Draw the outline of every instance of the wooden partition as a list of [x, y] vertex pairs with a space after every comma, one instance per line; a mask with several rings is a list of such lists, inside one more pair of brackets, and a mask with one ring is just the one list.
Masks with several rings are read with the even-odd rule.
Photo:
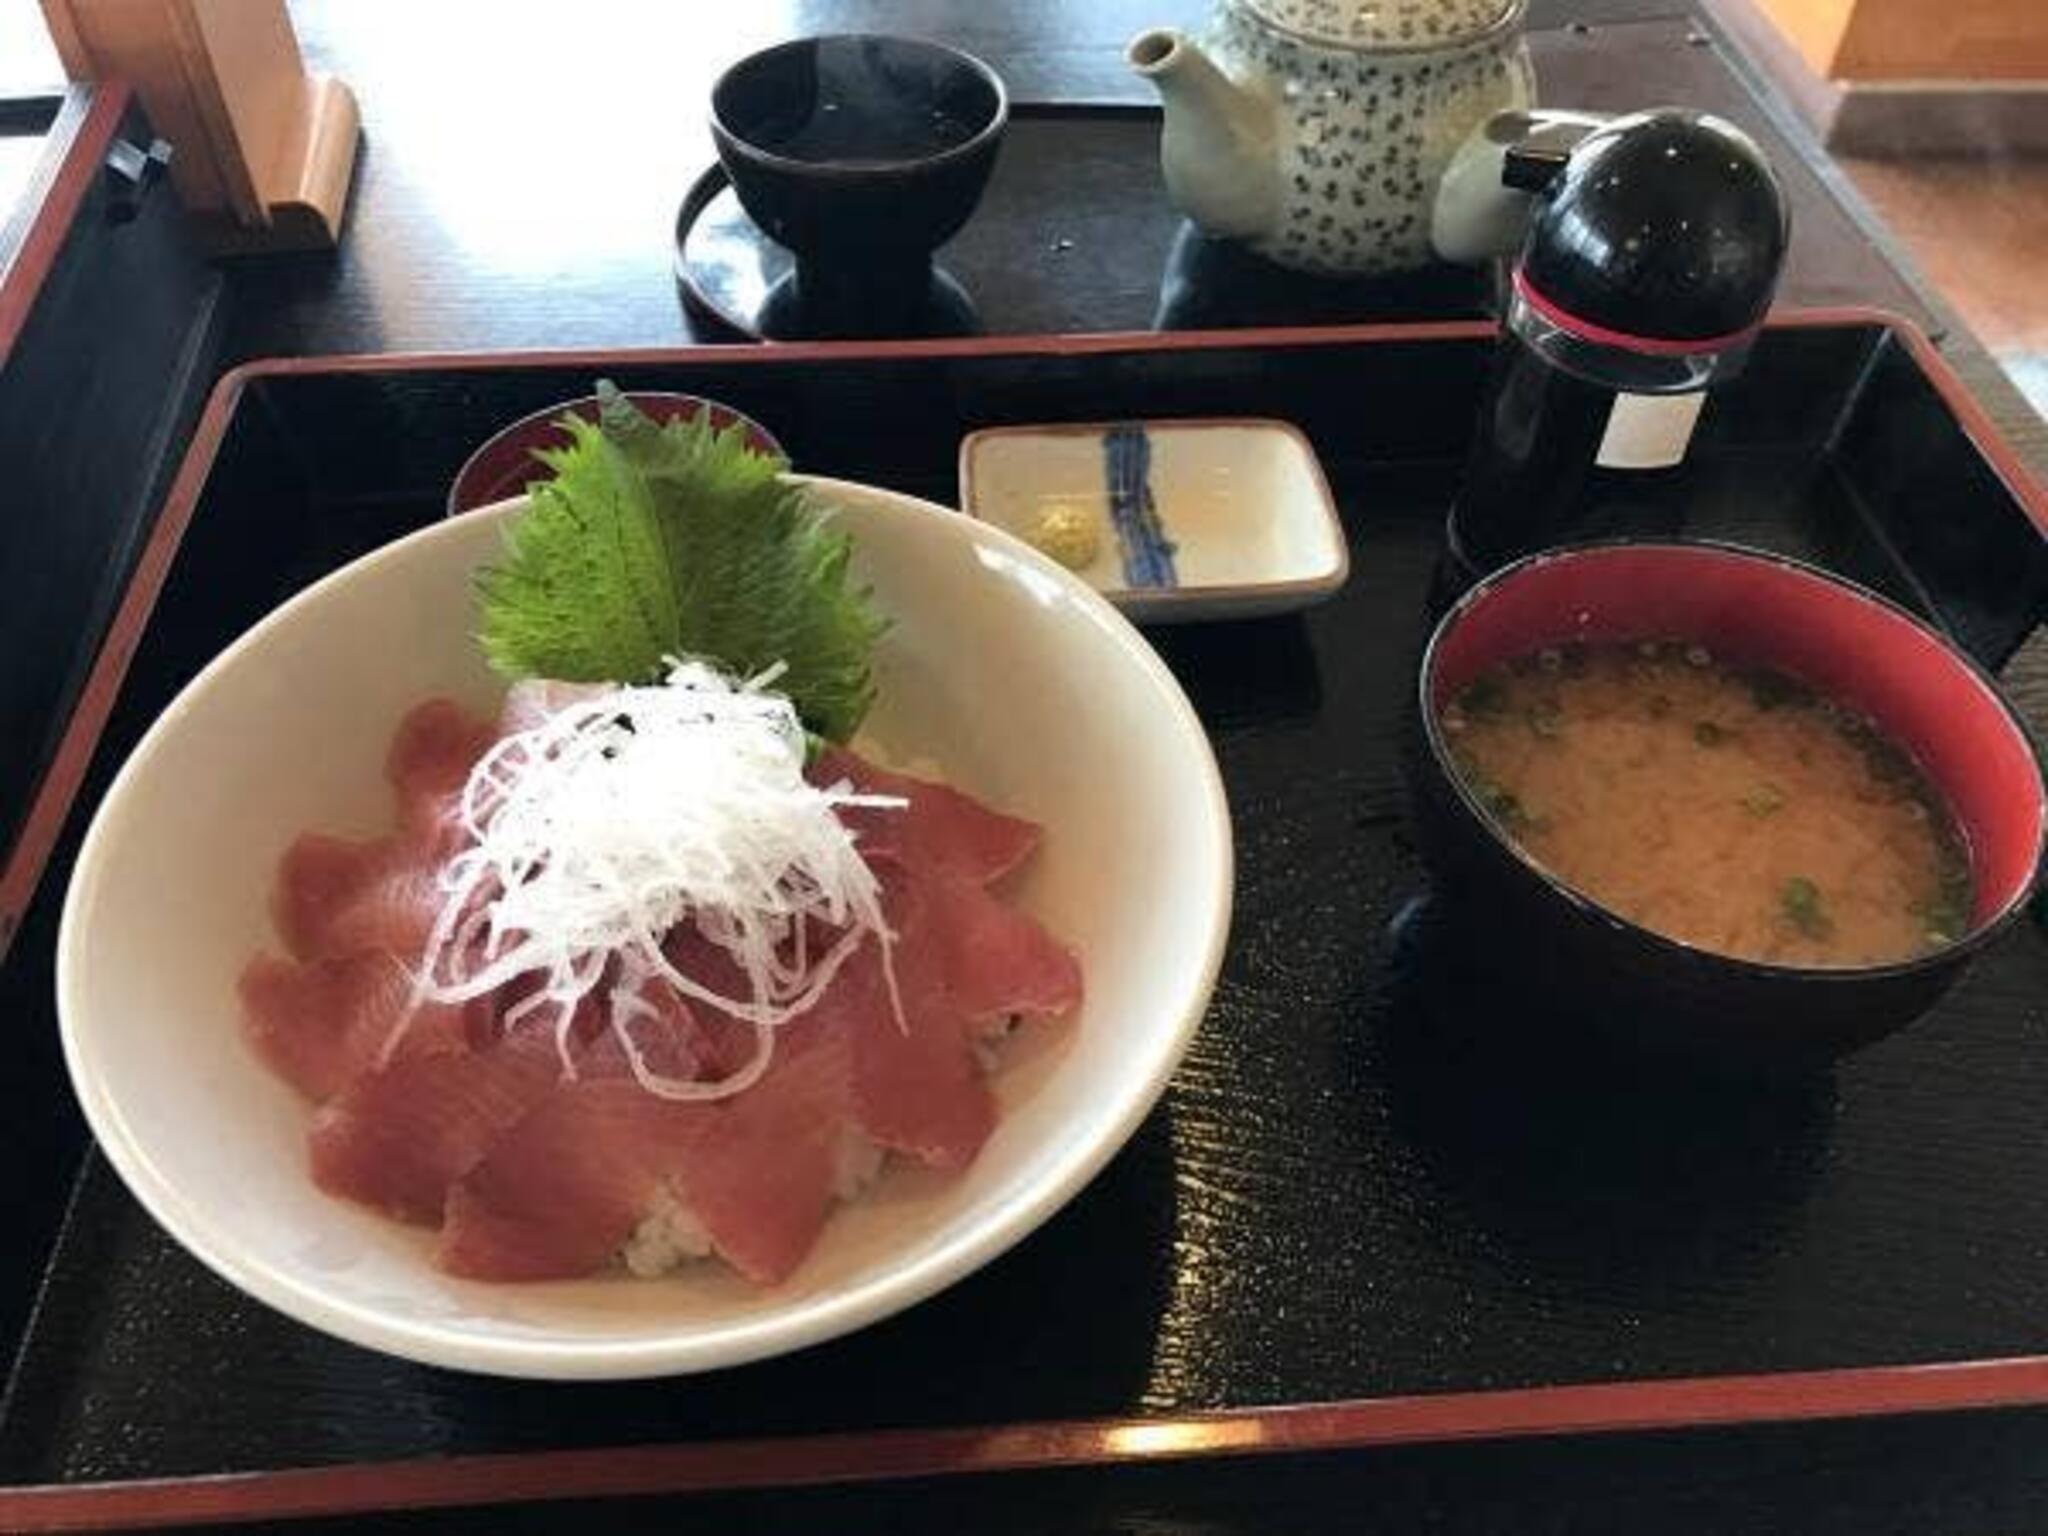
[[1835, 81], [2048, 81], [2048, 4], [2041, 0], [1753, 0], [1795, 46], [1814, 73]]
[[332, 245], [339, 236], [356, 152], [359, 118], [354, 97], [340, 80], [306, 71], [284, 0], [43, 0], [44, 13], [66, 71], [76, 80], [124, 79], [130, 83], [158, 129], [176, 149], [170, 169], [185, 205], [215, 249], [277, 249]]
[[2038, 154], [2048, 151], [2048, 0], [1700, 0], [1701, 4], [1802, 115], [1831, 151], [1876, 156]]

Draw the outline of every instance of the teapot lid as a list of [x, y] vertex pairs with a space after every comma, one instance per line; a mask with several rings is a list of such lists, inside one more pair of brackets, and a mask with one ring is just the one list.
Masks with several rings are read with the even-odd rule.
[[1240, 5], [1267, 25], [1305, 40], [1343, 48], [1373, 51], [1420, 51], [1461, 46], [1512, 25], [1522, 13], [1527, 0], [1237, 0]]

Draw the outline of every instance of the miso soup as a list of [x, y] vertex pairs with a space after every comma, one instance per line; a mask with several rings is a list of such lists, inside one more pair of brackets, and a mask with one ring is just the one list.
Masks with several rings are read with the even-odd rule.
[[1640, 926], [1695, 946], [1738, 957], [1796, 966], [1857, 966], [1905, 959], [1960, 938], [1972, 908], [1968, 865], [1945, 808], [1906, 756], [1863, 719], [1781, 673], [1722, 665], [1704, 648], [1680, 640], [1548, 649], [1480, 675], [1441, 710], [1439, 722], [1459, 773], [1505, 834], [1556, 877]]

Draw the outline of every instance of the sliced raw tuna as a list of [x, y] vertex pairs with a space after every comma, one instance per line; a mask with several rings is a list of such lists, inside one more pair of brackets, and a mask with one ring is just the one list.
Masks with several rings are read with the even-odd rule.
[[407, 834], [444, 854], [452, 852], [459, 843], [458, 797], [478, 759], [497, 737], [495, 723], [472, 715], [450, 700], [436, 697], [416, 706], [402, 719], [386, 758], [386, 775], [396, 794], [400, 823]]
[[357, 841], [305, 833], [292, 844], [283, 858], [272, 901], [273, 920], [290, 953], [301, 959], [338, 957], [366, 951], [384, 952], [411, 961], [420, 956], [445, 898], [437, 879], [438, 864], [430, 854], [402, 838]]
[[331, 913], [318, 936], [318, 952], [337, 955], [372, 952], [398, 956], [411, 963], [421, 957], [448, 895], [440, 887], [435, 863], [397, 858]]
[[[409, 972], [387, 954], [365, 953], [342, 958], [300, 962], [259, 955], [245, 970], [240, 981], [245, 1031], [260, 1056], [278, 1075], [316, 1102], [329, 1098], [374, 1064], [403, 1019], [412, 986]], [[465, 1009], [429, 1004], [417, 1010], [395, 1042], [397, 1056], [467, 1049]]]
[[[700, 1076], [711, 1081], [726, 1078], [751, 1062], [757, 1049], [755, 1028], [714, 1007], [698, 1004], [683, 1010], [688, 1016], [679, 1026]], [[673, 932], [663, 947], [668, 962], [685, 976], [722, 996], [742, 998], [750, 995], [745, 976], [727, 952], [706, 940], [693, 929], [683, 928]]]
[[[729, 1075], [752, 1058], [754, 1035], [751, 1027], [684, 999], [663, 978], [656, 977], [644, 984], [640, 995], [646, 1008], [635, 1010], [623, 1023], [646, 1069], [660, 1076], [692, 1080], [715, 1080]], [[595, 1069], [598, 1075], [630, 1074], [623, 1045], [617, 1039], [615, 1030], [605, 1033], [599, 1043], [604, 1057]]]
[[849, 1041], [844, 1033], [807, 1016], [781, 1028], [770, 1070], [749, 1089], [698, 1111], [709, 1122], [688, 1143], [670, 1173], [690, 1210], [704, 1227], [718, 1253], [748, 1278], [762, 1284], [776, 1284], [793, 1272], [812, 1248], [832, 1201], [837, 1150], [850, 1109]]
[[1058, 1016], [1071, 1012], [1082, 999], [1082, 972], [1074, 953], [1050, 935], [1034, 918], [975, 884], [960, 880], [933, 881], [927, 891], [932, 930], [944, 948], [946, 986], [954, 1006], [970, 1021], [1011, 1015]]
[[448, 1187], [481, 1161], [495, 1140], [543, 1098], [560, 1077], [561, 1065], [551, 1029], [519, 1029], [477, 1051], [412, 1054], [358, 1077], [317, 1112], [309, 1140], [314, 1178], [323, 1189], [409, 1221], [432, 1224], [440, 1220]]
[[432, 698], [411, 709], [401, 721], [386, 756], [385, 775], [404, 802], [415, 798], [446, 794], [461, 788], [479, 757], [497, 737], [495, 722], [473, 715], [448, 698]]
[[675, 1105], [651, 1095], [629, 1078], [587, 1078], [559, 1085], [515, 1125], [493, 1141], [487, 1155], [449, 1190], [436, 1261], [453, 1273], [487, 1280], [534, 1280], [576, 1277], [604, 1267], [621, 1248], [653, 1201], [667, 1165], [679, 1155], [678, 1141], [700, 1133], [710, 1123], [703, 1114], [678, 1116]]
[[353, 840], [306, 832], [293, 841], [281, 860], [271, 902], [273, 921], [289, 951], [298, 958], [311, 958], [326, 952], [326, 933], [336, 914], [357, 899], [390, 865], [394, 843], [393, 839]]
[[860, 792], [902, 796], [909, 801], [907, 809], [841, 808], [840, 818], [857, 832], [863, 856], [888, 855], [915, 869], [941, 872], [987, 883], [1017, 867], [1036, 846], [1042, 832], [1038, 824], [998, 812], [946, 784], [887, 771], [842, 748], [828, 748], [813, 765], [808, 777], [823, 787], [845, 780]]
[[[611, 1032], [597, 1027], [577, 1057], [577, 1077], [557, 1080], [526, 1114], [492, 1141], [486, 1155], [448, 1189], [436, 1262], [453, 1274], [492, 1280], [540, 1280], [581, 1276], [609, 1263], [647, 1211], [675, 1154], [676, 1138], [694, 1134], [695, 1122], [678, 1123], [673, 1104], [647, 1092], [632, 1076], [626, 1057]], [[690, 1011], [670, 994], [657, 1006], [664, 1019], [682, 1021]], [[665, 1071], [672, 1065], [657, 1048], [655, 1064]]]
[[635, 1082], [613, 1044], [602, 1037], [579, 1062], [579, 1079], [558, 1084], [530, 1113], [494, 1141], [486, 1157], [449, 1192], [439, 1260], [455, 1273], [491, 1279], [543, 1279], [585, 1274], [614, 1257], [667, 1183], [675, 1189], [726, 1261], [758, 1283], [774, 1284], [794, 1270], [813, 1244], [833, 1197], [838, 1148], [850, 1113], [849, 1042], [843, 1033], [806, 1018], [782, 1029], [770, 1068], [755, 1085], [727, 1099], [695, 1102], [660, 1099]]
[[858, 1128], [879, 1145], [941, 1167], [959, 1167], [972, 1159], [994, 1127], [995, 1103], [973, 1056], [963, 1014], [950, 995], [946, 960], [931, 932], [928, 900], [915, 881], [894, 878], [886, 910], [896, 936], [889, 959], [904, 1018], [899, 1022], [889, 994], [878, 945], [864, 946], [809, 1015], [850, 1043], [853, 1116]]

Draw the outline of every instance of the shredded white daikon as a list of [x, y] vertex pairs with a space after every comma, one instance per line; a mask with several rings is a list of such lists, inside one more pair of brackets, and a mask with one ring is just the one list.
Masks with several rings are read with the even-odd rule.
[[[674, 1099], [715, 1099], [737, 1093], [759, 1079], [772, 1058], [775, 1029], [811, 1007], [862, 942], [877, 941], [894, 1003], [894, 982], [879, 884], [835, 809], [849, 805], [901, 808], [906, 801], [805, 780], [805, 734], [791, 701], [769, 690], [782, 668], [739, 682], [698, 661], [672, 661], [662, 686], [621, 687], [576, 698], [527, 730], [500, 740], [474, 767], [461, 796], [461, 820], [471, 840], [440, 873], [446, 896], [413, 988], [413, 1003], [462, 1003], [529, 976], [540, 985], [504, 1015], [507, 1030], [551, 1018], [566, 1076], [575, 1076], [571, 1031], [580, 1004], [594, 996], [643, 1088]], [[711, 1082], [655, 1070], [632, 1026], [660, 1014], [643, 993], [655, 981], [753, 1026], [755, 1051], [741, 1070]], [[726, 995], [674, 965], [663, 944], [684, 923], [730, 957], [746, 983], [746, 995]], [[387, 1057], [402, 1037], [403, 1023], [384, 1046]]]

